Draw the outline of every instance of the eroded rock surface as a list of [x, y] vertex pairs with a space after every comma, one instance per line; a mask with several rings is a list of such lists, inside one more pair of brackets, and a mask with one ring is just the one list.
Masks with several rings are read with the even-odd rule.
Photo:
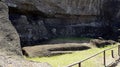
[[19, 9], [27, 10], [32, 11], [33, 11], [37, 10], [47, 14], [53, 14], [51, 15], [59, 14], [63, 14], [78, 15], [96, 15], [100, 13], [99, 7], [100, 9], [100, 5], [102, 2], [102, 0], [73, 0], [75, 1], [71, 0], [60, 0], [62, 1], [54, 0], [33, 0], [35, 1], [31, 0], [18, 0], [20, 1], [16, 0], [6, 0], [6, 2], [9, 6], [16, 7]]
[[[29, 45], [37, 44], [41, 44], [39, 43], [45, 40], [48, 40], [52, 38], [63, 37], [95, 37], [93, 38], [103, 37], [107, 39], [116, 39], [117, 41], [120, 31], [119, 32], [120, 24], [119, 26], [120, 10], [120, 1], [118, 0], [73, 0], [60, 0], [62, 1], [56, 0], [15, 0], [5, 0], [5, 2], [9, 7], [10, 20], [11, 20], [19, 33], [22, 45], [23, 46], [25, 46], [25, 44]], [[24, 15], [24, 19], [23, 17]]]
[[0, 67], [50, 67], [52, 66], [47, 63], [39, 63], [25, 60], [22, 56], [23, 56], [22, 53], [20, 43], [19, 37], [17, 32], [16, 31], [16, 30], [12, 24], [9, 20], [8, 15], [8, 8], [4, 3], [0, 1]]
[[90, 49], [91, 48], [89, 43], [66, 43], [62, 44], [56, 44], [52, 45], [54, 44], [49, 44], [36, 46], [32, 46], [24, 47], [23, 50], [25, 55], [29, 57], [37, 57], [50, 56], [62, 54], [72, 53], [72, 51], [83, 50]]
[[18, 55], [22, 56], [21, 48], [18, 34], [17, 34], [16, 30], [9, 20], [8, 15], [8, 8], [4, 3], [0, 1], [0, 54], [11, 55], [15, 56]]

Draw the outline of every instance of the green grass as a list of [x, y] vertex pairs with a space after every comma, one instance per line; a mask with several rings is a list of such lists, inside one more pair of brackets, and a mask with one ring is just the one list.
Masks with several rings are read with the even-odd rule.
[[[46, 62], [50, 64], [51, 65], [53, 66], [51, 67], [64, 67], [72, 63], [77, 62], [84, 59], [89, 57], [99, 52], [112, 47], [116, 45], [109, 45], [111, 46], [107, 46], [103, 48], [93, 48], [88, 50], [80, 51], [73, 52], [72, 54], [67, 54], [56, 56], [48, 57], [44, 57], [30, 58], [26, 58], [26, 59], [34, 61], [42, 62]], [[83, 67], [103, 67], [103, 61], [102, 63], [103, 59], [103, 54], [101, 54], [97, 56], [88, 60], [83, 63], [82, 64]], [[108, 58], [110, 55], [110, 51], [107, 51], [107, 54], [106, 54]], [[117, 51], [117, 48], [115, 48], [113, 49]], [[76, 67], [75, 65], [74, 67]]]

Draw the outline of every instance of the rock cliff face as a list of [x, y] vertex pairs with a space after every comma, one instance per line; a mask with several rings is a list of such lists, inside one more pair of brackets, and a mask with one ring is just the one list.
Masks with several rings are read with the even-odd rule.
[[9, 20], [8, 15], [8, 9], [7, 5], [6, 5], [2, 2], [0, 0], [0, 56], [2, 54], [3, 55], [18, 56], [16, 55], [21, 56], [22, 56], [21, 48], [19, 40], [19, 37], [15, 29]]
[[[120, 17], [120, 1], [118, 0], [59, 0], [18, 0], [5, 0], [5, 2], [9, 7], [9, 17], [13, 24], [16, 28], [20, 36], [22, 44], [38, 44], [43, 41], [51, 38], [60, 37], [101, 37], [108, 38], [111, 36], [112, 38], [116, 38], [119, 36], [119, 32], [118, 30], [120, 27], [119, 23], [120, 21], [118, 20]], [[21, 45], [23, 46], [25, 45]]]
[[102, 2], [102, 0], [60, 0], [62, 1], [56, 0], [33, 0], [35, 1], [31, 0], [18, 0], [20, 1], [16, 0], [6, 0], [6, 4], [7, 2], [9, 6], [16, 7], [19, 9], [27, 10], [32, 11], [37, 10], [47, 14], [53, 14], [51, 15], [55, 14], [53, 15], [58, 14], [62, 14], [77, 15], [98, 15], [100, 13], [99, 9], [100, 11], [100, 6]]

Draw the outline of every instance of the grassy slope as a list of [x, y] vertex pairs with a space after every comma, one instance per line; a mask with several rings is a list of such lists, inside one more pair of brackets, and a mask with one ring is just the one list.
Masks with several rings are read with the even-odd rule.
[[[38, 58], [40, 57], [34, 58], [26, 58], [26, 59], [40, 62], [48, 62], [50, 64], [54, 67], [63, 67], [75, 62], [82, 60], [91, 56], [103, 50], [114, 46], [112, 45], [110, 46], [109, 46], [102, 48], [95, 48], [87, 50], [81, 51], [77, 51], [71, 54], [67, 54], [56, 56], [48, 57], [44, 57]], [[89, 60], [83, 63], [82, 62], [83, 67], [102, 67], [102, 66], [103, 62], [102, 64], [103, 59], [102, 61], [103, 57], [102, 55], [104, 54], [101, 54], [97, 56], [96, 57]], [[107, 57], [111, 56], [110, 55], [110, 51], [107, 52]], [[117, 48], [113, 49], [116, 50], [117, 50]]]

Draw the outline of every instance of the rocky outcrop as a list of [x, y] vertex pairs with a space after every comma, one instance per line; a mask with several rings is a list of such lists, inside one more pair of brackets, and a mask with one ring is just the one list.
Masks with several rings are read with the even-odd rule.
[[113, 39], [118, 38], [120, 32], [119, 31], [120, 26], [119, 24], [120, 12], [119, 8], [120, 9], [119, 5], [120, 1], [118, 0], [73, 0], [60, 0], [62, 1], [56, 0], [18, 0], [5, 0], [5, 2], [9, 7], [9, 17], [13, 24], [16, 28], [19, 33], [22, 45], [23, 46], [25, 46], [25, 44], [31, 45], [36, 44], [40, 44], [40, 42], [51, 39], [51, 38], [62, 37], [95, 37], [93, 38], [103, 37], [107, 39], [111, 38]]
[[26, 59], [23, 59], [22, 51], [21, 49], [19, 37], [18, 32], [17, 34], [16, 30], [12, 24], [9, 20], [8, 15], [8, 9], [7, 5], [6, 5], [2, 2], [0, 0], [0, 67], [19, 67], [17, 66], [22, 67], [50, 67], [52, 66], [47, 63], [40, 63], [24, 60]]
[[11, 55], [9, 56], [13, 55], [11, 56], [18, 56], [16, 55], [21, 56], [22, 56], [21, 45], [20, 47], [19, 37], [16, 31], [16, 30], [9, 20], [8, 15], [8, 9], [7, 5], [6, 5], [2, 2], [0, 0], [0, 54]]

